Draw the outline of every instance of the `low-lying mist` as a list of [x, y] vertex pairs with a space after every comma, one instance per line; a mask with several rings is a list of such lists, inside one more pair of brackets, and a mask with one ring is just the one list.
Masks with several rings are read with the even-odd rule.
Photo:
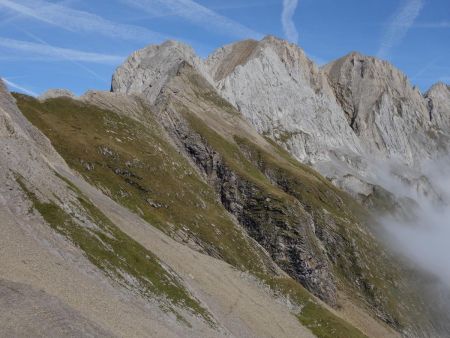
[[450, 157], [437, 161], [424, 163], [421, 169], [414, 171], [409, 171], [395, 165], [376, 165], [377, 182], [385, 189], [395, 194], [400, 211], [394, 215], [380, 215], [379, 220], [382, 226], [381, 233], [381, 238], [391, 252], [406, 263], [406, 278], [412, 286], [412, 292], [419, 292], [432, 314], [432, 328], [424, 328], [423, 334], [428, 336], [427, 331], [440, 332], [440, 337], [448, 337], [450, 333]]
[[[450, 288], [450, 157], [438, 161], [428, 162], [423, 165], [423, 176], [417, 177], [413, 180], [406, 180], [391, 172], [385, 176], [383, 185], [399, 197], [410, 201], [410, 205], [402, 216], [382, 216], [380, 220], [384, 230], [384, 239], [393, 251], [404, 256], [419, 268], [436, 276], [442, 283]], [[389, 187], [385, 186], [389, 181]]]

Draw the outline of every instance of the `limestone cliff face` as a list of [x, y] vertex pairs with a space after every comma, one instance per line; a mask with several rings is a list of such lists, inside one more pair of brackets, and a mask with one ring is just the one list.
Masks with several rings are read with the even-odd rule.
[[259, 132], [284, 144], [295, 157], [304, 162], [315, 162], [328, 159], [332, 150], [341, 149], [357, 153], [362, 149], [359, 140], [350, 127], [323, 73], [297, 46], [273, 37], [268, 37], [259, 42], [249, 41], [239, 43], [221, 48], [210, 56], [206, 63], [216, 83], [216, 87], [223, 96], [238, 109]]
[[[383, 178], [388, 171], [408, 182], [413, 190], [420, 183], [422, 174], [420, 170], [421, 162], [448, 152], [450, 143], [448, 128], [449, 120], [448, 89], [445, 85], [435, 86], [425, 97], [409, 83], [406, 76], [387, 62], [356, 53], [352, 53], [320, 69], [296, 46], [272, 37], [268, 37], [260, 41], [244, 41], [220, 48], [207, 59], [206, 63], [219, 93], [237, 108], [250, 123], [262, 134], [270, 137], [301, 161], [312, 164], [320, 172], [339, 186], [363, 201], [373, 198], [379, 188], [390, 190]], [[433, 195], [435, 189], [429, 185], [423, 189], [428, 195]]]
[[208, 79], [210, 79], [200, 58], [196, 56], [194, 50], [190, 47], [182, 43], [174, 41], [168, 41], [161, 45], [152, 45], [135, 52], [126, 60], [124, 64], [117, 69], [113, 76], [112, 83], [112, 91], [128, 94], [143, 94], [150, 102], [154, 101], [167, 81], [177, 72], [177, 68], [181, 61], [186, 61], [193, 66]]
[[387, 62], [371, 57], [367, 57], [357, 53], [352, 53], [324, 67], [324, 71], [328, 76], [337, 98], [343, 108], [350, 125], [370, 153], [384, 159], [395, 158], [408, 165], [416, 164], [425, 158], [435, 157], [440, 149], [438, 131], [434, 129], [430, 117], [430, 112], [426, 100], [418, 90], [412, 87], [406, 76]]
[[[298, 47], [273, 37], [268, 37], [260, 41], [245, 41], [220, 48], [205, 61], [215, 83], [216, 87], [223, 97], [235, 106], [259, 132], [272, 137], [286, 148], [301, 161], [313, 163], [322, 162], [332, 158], [336, 152], [343, 153], [349, 158], [355, 155], [374, 157], [384, 160], [393, 159], [407, 165], [416, 164], [425, 158], [433, 158], [440, 152], [448, 150], [447, 139], [449, 119], [449, 88], [443, 84], [434, 86], [425, 97], [410, 84], [406, 76], [387, 62], [354, 52], [319, 69]], [[350, 164], [351, 169], [358, 169], [354, 165]]]

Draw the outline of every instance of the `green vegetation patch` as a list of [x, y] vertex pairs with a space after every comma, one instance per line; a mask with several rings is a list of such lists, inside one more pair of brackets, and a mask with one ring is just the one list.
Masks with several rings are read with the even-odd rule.
[[368, 338], [363, 333], [342, 319], [338, 317], [315, 300], [310, 296], [309, 292], [291, 278], [279, 277], [281, 278], [271, 278], [266, 280], [267, 283], [275, 293], [279, 293], [284, 297], [288, 298], [292, 302], [302, 307], [297, 316], [299, 320], [304, 326], [308, 328], [319, 338]]
[[[270, 216], [281, 217], [280, 222], [275, 221], [274, 224], [295, 224], [295, 220], [291, 219], [289, 214], [282, 211], [288, 206], [293, 211], [299, 202], [314, 220], [315, 234], [308, 235], [321, 241], [338, 279], [338, 287], [354, 297], [354, 301], [367, 308], [394, 327], [400, 327], [405, 324], [398, 308], [403, 299], [394, 286], [398, 276], [394, 266], [389, 264], [389, 258], [377, 244], [370, 232], [368, 225], [371, 221], [369, 213], [350, 196], [336, 187], [311, 168], [298, 162], [289, 153], [274, 142], [270, 140], [275, 156], [264, 150], [245, 137], [234, 135], [234, 142], [229, 141], [206, 125], [204, 121], [192, 113], [182, 103], [176, 107], [188, 122], [191, 128], [200, 135], [209, 146], [221, 156], [225, 164], [242, 179], [250, 182], [254, 196], [260, 194], [262, 198], [258, 202], [262, 208], [271, 210]], [[320, 306], [315, 303], [306, 307], [302, 320], [313, 319]], [[330, 313], [322, 318], [317, 329], [334, 334], [324, 326]], [[266, 212], [258, 216], [258, 210], [251, 210], [252, 215], [246, 215], [251, 219], [256, 219], [260, 216], [268, 217]], [[310, 243], [312, 250], [316, 250], [318, 255], [321, 250], [313, 239]], [[258, 223], [267, 224], [267, 218], [260, 218]], [[250, 234], [265, 246], [254, 233]], [[283, 263], [278, 261], [279, 267], [286, 268]], [[272, 227], [271, 232], [275, 236], [276, 229]], [[287, 231], [282, 235], [290, 235]], [[300, 212], [296, 217], [302, 217]]]
[[[162, 301], [161, 306], [165, 311], [171, 311], [183, 322], [188, 323], [170, 304], [174, 304], [189, 310], [194, 314], [199, 316], [212, 325], [213, 321], [208, 313], [188, 292], [173, 275], [168, 272], [160, 263], [157, 257], [123, 232], [116, 226], [71, 184], [70, 188], [77, 193], [81, 210], [95, 226], [89, 226], [81, 219], [77, 219], [74, 214], [70, 215], [54, 202], [41, 202], [36, 194], [29, 190], [21, 177], [17, 177], [17, 181], [32, 202], [33, 206], [53, 229], [70, 240], [75, 245], [83, 251], [88, 259], [108, 276], [122, 285], [132, 289], [151, 299], [155, 296]], [[166, 298], [170, 303], [164, 302]]]
[[[300, 322], [314, 333], [318, 338], [362, 338], [366, 337], [363, 333], [319, 304], [304, 287], [294, 280], [290, 278], [268, 276], [267, 274], [258, 274], [258, 277], [262, 280], [276, 293], [280, 294], [299, 306], [301, 310], [297, 316]], [[281, 203], [292, 203], [293, 197], [285, 192], [277, 186], [272, 184], [263, 172], [249, 160], [239, 146], [239, 141], [235, 144], [228, 141], [211, 129], [200, 119], [187, 111], [182, 109], [184, 116], [190, 124], [191, 128], [201, 135], [211, 147], [221, 155], [227, 166], [247, 180], [255, 184], [254, 188], [259, 190], [264, 200], [270, 198], [271, 207], [276, 210], [277, 200]], [[306, 166], [303, 171], [305, 176], [314, 189], [317, 183], [324, 184], [328, 184], [322, 177]], [[293, 164], [297, 164], [297, 162], [289, 157]], [[324, 201], [319, 207], [323, 208]], [[279, 215], [285, 219], [286, 215]]]
[[376, 312], [382, 311], [384, 315], [384, 320], [397, 327], [401, 326], [402, 316], [398, 310], [403, 298], [395, 286], [395, 280], [399, 279], [398, 273], [389, 260], [388, 256], [376, 242], [367, 225], [370, 221], [370, 214], [347, 194], [341, 191], [320, 175], [310, 168], [296, 161], [277, 145], [276, 149], [281, 158], [277, 158], [263, 150], [245, 138], [235, 137], [236, 141], [248, 156], [252, 163], [256, 163], [262, 172], [271, 177], [273, 182], [284, 191], [297, 199], [310, 213], [314, 220], [317, 236], [325, 246], [329, 259], [333, 264], [336, 275], [339, 279], [341, 288], [351, 295], [356, 291], [363, 297], [355, 297], [355, 301], [359, 302], [364, 299], [363, 305], [367, 306]]
[[[145, 126], [137, 121], [74, 100], [61, 98], [40, 102], [26, 96], [15, 94], [20, 109], [31, 122], [44, 132], [69, 165], [115, 200], [139, 214], [146, 220], [175, 238], [180, 230], [187, 234], [209, 254], [222, 259], [241, 270], [248, 270], [269, 283], [273, 289], [293, 299], [303, 310], [297, 317], [319, 337], [364, 337], [360, 332], [315, 302], [304, 288], [292, 280], [269, 277], [260, 252], [254, 248], [236, 227], [217, 198], [214, 190], [203, 181], [181, 154], [166, 141], [151, 112], [144, 112], [148, 118]], [[249, 216], [267, 227], [266, 216], [269, 211], [273, 224], [294, 224], [301, 221], [302, 209], [298, 207], [298, 200], [306, 206], [305, 210], [311, 213], [320, 226], [328, 226], [328, 212], [336, 219], [347, 249], [352, 252], [354, 245], [351, 234], [346, 232], [354, 210], [360, 213], [348, 198], [312, 169], [301, 165], [279, 146], [275, 148], [282, 160], [266, 157], [260, 149], [237, 138], [233, 142], [225, 139], [184, 107], [177, 107], [195, 131], [222, 157], [228, 167], [251, 185], [255, 205]], [[354, 272], [346, 276], [353, 263], [347, 260], [342, 264], [341, 276], [349, 285]], [[221, 106], [223, 102], [212, 94], [202, 93], [198, 98]], [[226, 110], [236, 115], [236, 110], [227, 105]], [[286, 176], [283, 186], [277, 179]], [[295, 213], [286, 213], [286, 207]], [[293, 189], [287, 188], [292, 182]], [[325, 214], [319, 210], [326, 210]]]
[[99, 188], [114, 200], [128, 208], [156, 227], [177, 240], [195, 243], [210, 255], [221, 259], [242, 270], [261, 271], [265, 269], [259, 249], [252, 245], [223, 208], [214, 191], [191, 166], [189, 162], [166, 139], [160, 127], [150, 111], [142, 111], [146, 118], [145, 125], [133, 119], [87, 104], [67, 98], [52, 99], [41, 102], [25, 95], [15, 94], [19, 107], [26, 117], [48, 137], [55, 148], [71, 167], [79, 172], [92, 184]]
[[[303, 308], [298, 315], [298, 320], [320, 338], [359, 338], [367, 337], [358, 330], [317, 303], [306, 289], [293, 279], [269, 277], [265, 275], [260, 275], [261, 279], [265, 281], [274, 291], [280, 293]], [[235, 138], [237, 144], [229, 142], [208, 127], [200, 119], [185, 111], [184, 114], [193, 129], [201, 135], [213, 149], [220, 153], [227, 165], [245, 179], [255, 183], [259, 187], [264, 198], [271, 197], [274, 204], [278, 198], [284, 203], [288, 201], [292, 202], [292, 198], [276, 186], [272, 184], [264, 174], [264, 168], [259, 168], [252, 163], [263, 165], [264, 161], [262, 158], [251, 161], [243, 155], [248, 149], [241, 149], [244, 139]], [[297, 198], [308, 206], [310, 211], [317, 207], [321, 210], [326, 207], [335, 212], [337, 204], [342, 206], [344, 202], [339, 196], [331, 196], [326, 192], [338, 190], [318, 174], [308, 167], [303, 166], [294, 160], [288, 155], [289, 161], [286, 165], [300, 166], [302, 177], [297, 177], [296, 184], [302, 184], [300, 190], [306, 195], [302, 196], [293, 194]], [[345, 211], [338, 210], [341, 217], [351, 216], [351, 212], [341, 214]], [[273, 160], [272, 164], [278, 169], [280, 162]]]

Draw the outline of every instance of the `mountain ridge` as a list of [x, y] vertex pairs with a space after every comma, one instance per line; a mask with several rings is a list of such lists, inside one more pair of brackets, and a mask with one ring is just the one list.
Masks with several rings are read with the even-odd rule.
[[[10, 116], [24, 128], [23, 136], [41, 145], [29, 152], [30, 168], [41, 168], [45, 181], [31, 169], [26, 172], [16, 169], [10, 152], [4, 152], [4, 172], [12, 173], [3, 180], [19, 192], [25, 206], [41, 217], [40, 226], [51, 225], [46, 231], [58, 233], [87, 257], [96, 283], [108, 281], [117, 295], [124, 291], [116, 283], [138, 292], [131, 297], [137, 303], [150, 301], [152, 309], [149, 313], [129, 303], [121, 308], [142, 318], [149, 314], [169, 336], [179, 336], [186, 326], [190, 336], [276, 336], [280, 327], [285, 336], [354, 337], [446, 335], [446, 317], [417, 294], [427, 277], [387, 251], [377, 237], [379, 226], [372, 214], [377, 211], [390, 212], [409, 207], [403, 197], [377, 175], [384, 160], [398, 176], [422, 194], [435, 194], [433, 185], [413, 163], [422, 156], [434, 157], [447, 152], [449, 90], [447, 85], [437, 84], [422, 96], [401, 73], [386, 62], [354, 53], [321, 68], [314, 64], [299, 47], [271, 36], [260, 41], [248, 40], [223, 47], [204, 61], [186, 44], [170, 41], [136, 51], [114, 72], [110, 92], [90, 91], [77, 98], [66, 91], [51, 90], [37, 100], [24, 95], [11, 96], [1, 87], [0, 108], [15, 112]], [[109, 332], [145, 336], [147, 327], [139, 323], [133, 332], [125, 317], [112, 326], [112, 316], [106, 313], [95, 324]], [[9, 143], [15, 133], [8, 114], [2, 114], [2, 142]], [[98, 256], [104, 245], [88, 234], [99, 227], [97, 234], [113, 248], [113, 255]], [[146, 280], [158, 275], [169, 288], [149, 289]], [[92, 310], [83, 309], [60, 294], [56, 295], [92, 319]], [[165, 272], [146, 275], [148, 267], [162, 265]], [[154, 306], [152, 292], [164, 295], [162, 304]], [[266, 308], [247, 304], [255, 296]], [[240, 288], [252, 295], [238, 302]], [[166, 306], [176, 319], [160, 312], [160, 306]], [[16, 147], [15, 156], [23, 157], [28, 152]], [[421, 137], [409, 139], [410, 130], [417, 130]], [[153, 290], [142, 298], [138, 290]], [[5, 190], [0, 197], [12, 199]], [[115, 245], [118, 238], [128, 245]], [[112, 237], [101, 237], [106, 230]], [[58, 219], [49, 218], [48, 210]]]
[[[293, 87], [302, 90], [306, 90], [305, 98], [310, 101], [313, 96], [313, 105], [304, 110], [304, 114], [298, 114], [295, 110], [291, 113], [302, 123], [309, 118], [308, 114], [317, 114], [317, 106], [324, 105], [328, 111], [334, 111], [328, 107], [328, 103], [335, 106], [334, 114], [340, 118], [342, 130], [349, 130], [349, 136], [353, 132], [344, 116], [344, 113], [339, 110], [339, 106], [335, 97], [331, 86], [328, 85], [328, 80], [314, 64], [309, 60], [307, 60], [303, 52], [296, 46], [272, 37], [269, 37], [258, 43], [245, 41], [237, 44], [245, 46], [250, 44], [250, 52], [241, 46], [237, 50], [240, 55], [227, 57], [227, 52], [233, 52], [233, 44], [220, 50], [216, 55], [212, 53], [215, 62], [220, 64], [219, 55], [225, 60], [225, 69], [229, 68], [228, 63], [237, 67], [230, 74], [229, 69], [223, 74], [229, 73], [229, 78], [236, 76], [239, 78], [230, 80], [235, 82], [224, 83], [228, 80], [225, 78], [215, 83], [216, 90], [225, 100], [224, 104], [226, 108], [230, 102], [257, 131], [277, 142], [283, 146], [283, 142], [276, 138], [272, 138], [261, 126], [260, 122], [265, 120], [259, 115], [265, 107], [271, 107], [272, 103], [276, 105], [279, 101], [274, 95], [274, 88], [287, 85], [285, 79], [295, 77], [293, 82], [296, 86], [300, 80], [303, 85], [302, 87]], [[362, 149], [355, 153], [340, 149], [337, 149], [328, 155], [334, 161], [330, 161], [333, 168], [336, 168], [336, 159], [345, 166], [343, 170], [343, 176], [348, 180], [349, 168], [353, 171], [357, 171], [355, 176], [362, 173], [360, 180], [364, 190], [368, 189], [367, 195], [360, 194], [360, 190], [357, 190], [357, 195], [366, 205], [379, 207], [384, 197], [379, 196], [391, 194], [391, 197], [385, 197], [395, 201], [397, 197], [387, 190], [383, 193], [383, 188], [378, 186], [379, 182], [374, 178], [369, 177], [369, 179], [363, 175], [367, 175], [367, 169], [372, 162], [362, 155]], [[204, 98], [203, 95], [189, 89], [189, 93], [186, 94], [184, 85], [190, 80], [182, 82], [181, 87], [173, 88], [169, 87], [161, 91], [162, 96], [167, 95], [174, 97], [180, 95], [186, 97], [190, 105], [197, 107], [210, 107], [202, 103]], [[422, 179], [422, 174], [418, 173], [417, 179], [413, 176], [417, 174], [412, 170], [406, 172], [404, 168], [409, 164], [405, 163], [403, 166], [399, 166], [402, 177], [409, 174], [408, 179], [412, 186], [416, 184], [427, 193], [433, 190], [433, 187], [427, 187], [427, 181]], [[240, 97], [241, 101], [237, 102], [230, 99], [225, 84], [237, 85], [235, 92], [240, 95], [251, 87], [255, 85], [255, 90], [249, 94]], [[173, 66], [178, 69], [173, 78], [183, 76], [183, 71], [189, 63], [187, 60], [178, 60], [178, 66]], [[285, 77], [273, 75], [273, 69], [285, 69], [291, 67], [292, 71], [286, 73]], [[202, 76], [203, 69], [199, 69], [194, 65], [192, 68], [210, 87], [211, 83], [210, 78]], [[252, 63], [262, 57], [267, 64], [255, 68]], [[215, 120], [207, 119], [204, 123], [209, 126], [215, 127]], [[260, 105], [254, 110], [255, 114], [246, 112], [245, 107], [249, 107], [251, 112], [253, 105]], [[264, 124], [270, 128], [276, 125], [269, 117], [269, 121]], [[174, 128], [175, 137], [179, 137], [177, 134], [178, 127], [169, 124], [169, 129]], [[179, 111], [177, 117], [171, 119], [178, 123], [186, 117], [179, 117]], [[294, 90], [292, 95], [283, 96], [283, 100], [288, 101], [291, 96], [295, 96]], [[267, 93], [260, 89], [266, 84], [266, 79], [268, 88]], [[270, 62], [279, 60], [279, 67], [277, 68]], [[196, 157], [188, 145], [188, 155]], [[323, 91], [315, 87], [321, 84], [325, 86]], [[270, 116], [275, 109], [267, 110], [267, 116]], [[340, 132], [334, 133], [330, 132], [328, 135], [340, 136]], [[167, 113], [163, 111], [159, 115], [164, 119]], [[295, 152], [287, 147], [285, 148], [295, 156]], [[191, 124], [192, 129], [192, 122], [188, 118], [188, 122], [183, 122], [183, 124]], [[321, 136], [312, 139], [320, 142]], [[251, 82], [247, 80], [253, 76], [256, 76]], [[335, 127], [335, 123], [328, 123], [329, 126]], [[262, 79], [266, 71], [269, 71], [268, 75]], [[354, 183], [350, 180], [350, 186], [355, 187]], [[208, 140], [210, 136], [200, 135]], [[145, 84], [142, 88], [145, 97]], [[345, 181], [342, 187], [349, 183], [349, 181]], [[249, 71], [244, 71], [245, 67], [249, 67]], [[183, 139], [189, 137], [185, 135], [180, 137]], [[312, 69], [311, 74], [308, 74], [308, 69]], [[216, 125], [218, 132], [222, 129]], [[171, 110], [178, 108], [169, 106]], [[200, 139], [196, 138], [196, 143], [200, 142]], [[332, 181], [336, 182], [332, 177], [328, 177]], [[206, 164], [200, 162], [201, 167]], [[186, 147], [182, 141], [181, 146]], [[207, 150], [207, 152], [215, 152], [212, 150]], [[273, 86], [270, 81], [275, 81]], [[322, 125], [318, 130], [323, 130]], [[132, 78], [133, 74], [127, 74]], [[322, 150], [328, 147], [322, 146]], [[213, 79], [216, 76], [211, 74]], [[147, 84], [153, 86], [151, 82]], [[169, 100], [173, 105], [173, 100]], [[312, 126], [311, 121], [308, 126]], [[119, 73], [122, 69], [123, 68], [119, 68]], [[228, 124], [224, 121], [223, 125]], [[344, 156], [343, 160], [339, 158]], [[317, 166], [320, 172], [320, 166]], [[357, 189], [361, 187], [356, 185]], [[218, 100], [213, 103], [217, 104]], [[285, 128], [288, 124], [283, 125]], [[121, 67], [126, 67], [126, 64]], [[181, 127], [182, 131], [185, 128]], [[347, 189], [353, 192], [352, 189]], [[243, 55], [248, 57], [241, 57]], [[317, 135], [324, 135], [319, 133]]]

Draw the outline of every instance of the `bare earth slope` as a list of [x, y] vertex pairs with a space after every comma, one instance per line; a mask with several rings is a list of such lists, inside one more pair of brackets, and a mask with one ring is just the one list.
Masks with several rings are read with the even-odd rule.
[[35, 337], [78, 337], [82, 336], [97, 337], [106, 337], [113, 335], [103, 330], [60, 301], [58, 298], [50, 296], [43, 291], [35, 290], [31, 286], [27, 285], [10, 282], [5, 280], [0, 280], [0, 307], [1, 329], [3, 336], [14, 337], [32, 336]]
[[[2, 260], [0, 266], [0, 274], [4, 280], [29, 285], [31, 296], [33, 289], [41, 290], [50, 296], [58, 298], [66, 312], [60, 314], [59, 321], [69, 323], [73, 319], [73, 328], [79, 327], [84, 317], [86, 325], [91, 321], [96, 321], [92, 328], [98, 328], [98, 333], [107, 332], [121, 336], [146, 336], [150, 332], [158, 336], [177, 336], [186, 330], [173, 318], [173, 313], [183, 312], [183, 309], [171, 311], [172, 315], [164, 313], [162, 305], [170, 303], [165, 300], [168, 290], [180, 292], [179, 296], [190, 298], [186, 290], [174, 281], [162, 290], [153, 289], [154, 301], [133, 292], [133, 277], [145, 272], [132, 266], [128, 258], [131, 253], [133, 243], [89, 202], [56, 173], [55, 166], [68, 169], [64, 162], [52, 147], [48, 139], [25, 119], [15, 105], [13, 97], [1, 85], [1, 103], [1, 140], [0, 173], [1, 187], [0, 206], [2, 234], [1, 243]], [[156, 258], [152, 258], [150, 253], [137, 246], [132, 250], [138, 250], [143, 258], [148, 257], [148, 267], [157, 273], [151, 281], [168, 283], [173, 277], [160, 266]], [[110, 245], [115, 245], [115, 241], [127, 241], [128, 248], [110, 247], [105, 249], [98, 238], [109, 232]], [[128, 281], [113, 273], [111, 264], [117, 264], [115, 259], [121, 260], [120, 267], [127, 270], [131, 279]], [[47, 326], [43, 324], [40, 333], [45, 336], [63, 328], [56, 325]], [[34, 315], [22, 307], [24, 323], [33, 319], [25, 317]], [[3, 292], [5, 302], [14, 290]], [[162, 291], [161, 304], [157, 297], [158, 291]], [[199, 324], [207, 329], [209, 325], [200, 320]], [[106, 250], [115, 256], [106, 256]], [[49, 307], [49, 322], [52, 317]], [[9, 320], [4, 315], [1, 320]], [[10, 329], [20, 331], [20, 327]]]

